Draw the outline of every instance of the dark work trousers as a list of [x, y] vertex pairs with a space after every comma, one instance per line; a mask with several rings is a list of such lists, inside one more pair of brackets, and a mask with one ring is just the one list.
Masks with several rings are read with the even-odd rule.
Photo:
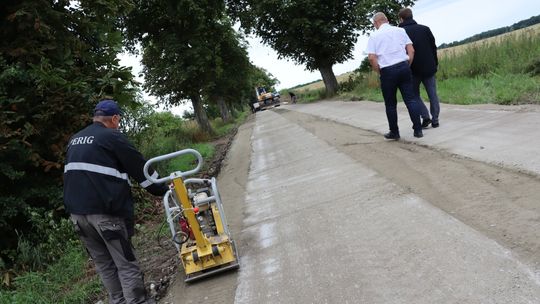
[[[439, 121], [440, 105], [438, 96], [436, 90], [436, 79], [434, 75], [427, 77], [419, 77], [413, 75], [413, 87], [415, 94], [420, 102], [421, 110], [421, 115], [423, 119], [429, 119], [431, 114], [431, 118], [434, 123], [438, 123]], [[430, 105], [430, 113], [427, 109], [420, 96], [420, 86], [421, 82], [423, 84], [427, 93], [429, 99]]]
[[133, 248], [129, 240], [125, 220], [119, 217], [108, 215], [99, 214], [93, 215], [78, 215], [72, 214], [71, 219], [75, 228], [94, 262], [98, 273], [109, 295], [109, 304], [146, 303], [154, 303], [154, 301], [148, 299], [144, 285], [143, 276], [134, 254]]
[[406, 61], [387, 67], [381, 69], [380, 74], [381, 87], [386, 109], [386, 113], [390, 131], [399, 135], [397, 108], [397, 90], [399, 89], [405, 104], [408, 110], [410, 118], [413, 124], [413, 129], [416, 131], [422, 131], [420, 115], [421, 111], [419, 106], [419, 102], [416, 98], [413, 90], [412, 75], [410, 68], [407, 61]]

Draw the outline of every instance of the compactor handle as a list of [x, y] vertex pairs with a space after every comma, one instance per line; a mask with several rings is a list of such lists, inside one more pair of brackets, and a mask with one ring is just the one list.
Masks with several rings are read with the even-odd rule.
[[[182, 150], [152, 158], [146, 162], [143, 169], [144, 175], [147, 179], [149, 181], [153, 183], [166, 183], [179, 176], [183, 178], [187, 176], [192, 175], [200, 171], [203, 163], [203, 159], [200, 153], [193, 149], [186, 149]], [[177, 157], [186, 154], [192, 154], [196, 157], [198, 162], [196, 167], [193, 169], [185, 172], [177, 171], [170, 174], [169, 176], [157, 179], [153, 177], [149, 174], [148, 170], [151, 164], [161, 161]]]

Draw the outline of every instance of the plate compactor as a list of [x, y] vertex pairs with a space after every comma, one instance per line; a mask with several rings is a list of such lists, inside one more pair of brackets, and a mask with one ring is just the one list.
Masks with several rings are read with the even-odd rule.
[[[170, 189], [165, 195], [163, 201], [166, 216], [172, 236], [173, 241], [179, 253], [186, 276], [185, 282], [191, 282], [227, 270], [239, 268], [239, 258], [237, 250], [228, 227], [215, 178], [207, 179], [193, 178], [183, 179], [186, 177], [195, 174], [201, 169], [203, 161], [201, 154], [197, 151], [192, 149], [186, 149], [153, 158], [147, 161], [144, 167], [144, 174], [151, 183], [170, 183]], [[168, 177], [158, 178], [157, 174], [150, 176], [147, 171], [151, 164], [191, 153], [197, 158], [197, 166], [192, 170], [184, 172], [179, 171], [171, 173]]]

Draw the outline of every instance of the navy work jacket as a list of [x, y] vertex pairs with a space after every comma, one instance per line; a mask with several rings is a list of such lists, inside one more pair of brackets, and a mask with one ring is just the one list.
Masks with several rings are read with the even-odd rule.
[[[163, 184], [154, 184], [147, 180], [143, 174], [144, 158], [120, 131], [106, 127], [101, 123], [95, 122], [72, 136], [68, 144], [64, 172], [64, 204], [67, 212], [80, 215], [93, 214], [109, 214], [129, 219], [133, 217], [134, 211], [131, 190], [130, 177], [151, 193], [155, 195], [164, 195], [168, 188]], [[152, 177], [158, 178], [158, 173], [150, 169]]]

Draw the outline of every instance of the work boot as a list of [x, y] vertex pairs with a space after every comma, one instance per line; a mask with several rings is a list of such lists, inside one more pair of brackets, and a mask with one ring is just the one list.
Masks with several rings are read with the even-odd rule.
[[425, 118], [427, 119], [423, 119], [422, 125], [421, 125], [423, 129], [428, 128], [429, 126], [432, 122], [433, 121], [429, 118]]
[[399, 133], [395, 133], [391, 131], [385, 134], [384, 135], [385, 138], [391, 140], [399, 140], [400, 138], [400, 137]]

